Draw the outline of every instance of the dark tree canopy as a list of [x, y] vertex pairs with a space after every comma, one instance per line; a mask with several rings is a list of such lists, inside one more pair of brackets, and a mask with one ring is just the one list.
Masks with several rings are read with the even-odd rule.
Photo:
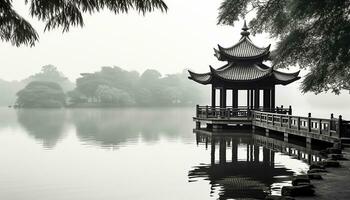
[[252, 11], [256, 12], [256, 16], [249, 24], [254, 33], [269, 32], [271, 36], [279, 39], [276, 50], [273, 52], [272, 57], [275, 67], [299, 66], [303, 69], [308, 69], [308, 73], [304, 79], [301, 88], [303, 92], [313, 92], [318, 93], [330, 90], [337, 94], [343, 89], [350, 90], [350, 1], [346, 0], [224, 0], [220, 8], [218, 23], [221, 24], [233, 25], [240, 17], [244, 17], [248, 12]]
[[[104, 9], [110, 10], [116, 14], [121, 13], [126, 13], [130, 10], [135, 10], [143, 14], [158, 9], [162, 11], [166, 11], [167, 7], [163, 0], [24, 0], [25, 4], [29, 5], [30, 9], [30, 15], [45, 23], [45, 30], [49, 30], [57, 28], [62, 28], [64, 32], [68, 31], [71, 26], [83, 26], [84, 24], [83, 13], [87, 13], [92, 14], [100, 11]], [[13, 9], [12, 0], [0, 0], [0, 39], [4, 41], [9, 41], [14, 45], [19, 46], [23, 44], [33, 46], [38, 39], [38, 34], [28, 21], [21, 16]]]
[[65, 106], [65, 95], [60, 85], [54, 82], [34, 81], [28, 84], [24, 89], [20, 90], [17, 94], [17, 100], [16, 104], [20, 107], [29, 108], [34, 108], [41, 107], [46, 108], [57, 107], [61, 107]]

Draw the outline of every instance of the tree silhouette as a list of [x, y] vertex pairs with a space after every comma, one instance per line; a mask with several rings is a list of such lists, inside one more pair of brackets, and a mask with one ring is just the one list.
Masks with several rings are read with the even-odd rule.
[[307, 92], [311, 91], [317, 93], [330, 90], [338, 94], [343, 89], [350, 90], [350, 1], [346, 0], [267, 0], [263, 1], [259, 0], [224, 0], [220, 8], [218, 23], [231, 25], [238, 20], [239, 16], [244, 16], [251, 11], [256, 11], [256, 17], [249, 24], [255, 34], [266, 31], [279, 40], [277, 48], [273, 53], [273, 61], [276, 67], [285, 67], [298, 65], [302, 68], [310, 70], [309, 71], [302, 83], [302, 91]]
[[55, 107], [59, 108], [65, 106], [65, 95], [60, 85], [54, 82], [34, 81], [28, 84], [24, 89], [20, 90], [17, 94], [18, 97], [16, 102], [18, 106], [28, 108], [36, 108], [40, 107], [45, 108]]
[[[163, 0], [25, 0], [24, 3], [30, 6], [30, 13], [31, 17], [36, 18], [45, 23], [45, 30], [49, 30], [57, 28], [62, 28], [64, 32], [68, 31], [71, 26], [83, 26], [84, 24], [83, 13], [87, 13], [92, 14], [100, 11], [104, 9], [110, 10], [116, 14], [123, 13], [128, 13], [128, 11], [133, 9], [143, 14], [158, 9], [162, 11], [167, 11], [167, 7]], [[14, 45], [19, 46], [23, 44], [26, 45], [34, 46], [39, 37], [38, 34], [28, 21], [18, 14], [12, 6], [12, 0], [0, 0], [0, 39], [7, 42], [10, 42]]]

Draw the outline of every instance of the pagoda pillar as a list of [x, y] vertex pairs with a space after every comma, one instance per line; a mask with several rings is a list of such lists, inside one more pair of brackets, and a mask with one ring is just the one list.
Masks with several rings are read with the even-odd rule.
[[211, 106], [214, 107], [216, 106], [216, 89], [213, 85], [212, 87], [211, 102]]
[[268, 89], [264, 89], [263, 92], [263, 108], [266, 109], [270, 109], [271, 105], [270, 107], [271, 104], [270, 103], [270, 90]]
[[250, 90], [250, 108], [253, 109], [254, 109], [254, 90]]
[[275, 107], [275, 86], [273, 86], [271, 90], [271, 109], [274, 109]]
[[233, 89], [232, 92], [232, 107], [234, 108], [238, 108], [238, 90], [237, 89]]
[[247, 109], [251, 108], [250, 107], [250, 93], [248, 89], [247, 91]]
[[255, 97], [254, 102], [255, 109], [259, 109], [260, 103], [260, 90], [259, 89], [255, 89], [254, 94]]
[[226, 88], [221, 88], [220, 91], [220, 107], [222, 108], [226, 108], [226, 99], [227, 97], [226, 92]]

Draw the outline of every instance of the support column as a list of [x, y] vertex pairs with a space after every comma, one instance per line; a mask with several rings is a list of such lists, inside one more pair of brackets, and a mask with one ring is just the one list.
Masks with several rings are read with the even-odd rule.
[[215, 107], [216, 103], [216, 89], [212, 84], [212, 91], [211, 102], [211, 106], [214, 107]]
[[251, 162], [255, 161], [253, 159], [253, 144], [250, 144], [250, 162]]
[[307, 149], [311, 149], [312, 147], [312, 138], [308, 137], [306, 137], [306, 147]]
[[263, 108], [265, 109], [269, 109], [271, 107], [270, 104], [270, 90], [268, 89], [264, 89], [263, 92]]
[[208, 149], [208, 136], [206, 136], [205, 139], [205, 149]]
[[273, 88], [271, 90], [271, 108], [274, 109], [275, 107], [275, 86], [273, 86]]
[[254, 90], [250, 90], [250, 105], [251, 107], [249, 108], [253, 109], [254, 107]]
[[254, 99], [254, 105], [255, 109], [259, 109], [260, 103], [260, 90], [259, 89], [255, 89], [254, 94], [255, 98]]
[[232, 104], [233, 108], [238, 108], [238, 90], [237, 89], [233, 89], [232, 92]]
[[247, 90], [247, 107], [249, 110], [250, 106], [250, 92], [251, 91]]
[[226, 142], [224, 138], [221, 138], [219, 144], [219, 163], [222, 164], [226, 163]]
[[211, 137], [211, 165], [214, 165], [215, 163], [215, 141], [214, 137]]
[[237, 162], [238, 160], [238, 144], [235, 139], [232, 139], [232, 162]]
[[220, 91], [220, 107], [222, 108], [226, 108], [226, 99], [227, 97], [226, 92], [226, 88], [221, 88]]
[[269, 164], [270, 160], [270, 150], [267, 148], [263, 147], [263, 163], [268, 164]]
[[258, 145], [254, 145], [254, 162], [259, 162], [259, 146]]
[[249, 149], [249, 144], [247, 144], [247, 156], [246, 161], [249, 162], [249, 154], [250, 156]]
[[289, 140], [289, 134], [285, 132], [284, 135], [284, 142], [288, 142]]
[[270, 165], [273, 169], [275, 166], [275, 153], [272, 149], [271, 151], [270, 158]]

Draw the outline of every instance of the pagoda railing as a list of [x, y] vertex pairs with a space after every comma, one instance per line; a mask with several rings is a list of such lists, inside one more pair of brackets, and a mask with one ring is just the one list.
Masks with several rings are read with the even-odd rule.
[[229, 106], [224, 107], [214, 106], [216, 107], [210, 106], [201, 106], [197, 105], [196, 110], [196, 117], [199, 118], [250, 118], [252, 115], [252, 111], [257, 111], [268, 112], [284, 114], [291, 113], [291, 108], [290, 108], [277, 107], [272, 109], [262, 108], [264, 107], [256, 108], [251, 108], [244, 106], [235, 107]]
[[277, 127], [287, 128], [292, 131], [299, 131], [297, 132], [304, 131], [302, 132], [317, 134], [339, 138], [344, 137], [350, 137], [349, 129], [350, 131], [350, 122], [343, 120], [341, 116], [338, 118], [334, 118], [333, 115], [328, 119], [311, 117], [311, 113], [309, 113], [308, 117], [296, 116], [286, 114], [276, 113], [257, 111], [251, 111], [251, 117], [253, 124], [259, 124], [259, 126], [270, 127], [274, 127], [279, 128]]

